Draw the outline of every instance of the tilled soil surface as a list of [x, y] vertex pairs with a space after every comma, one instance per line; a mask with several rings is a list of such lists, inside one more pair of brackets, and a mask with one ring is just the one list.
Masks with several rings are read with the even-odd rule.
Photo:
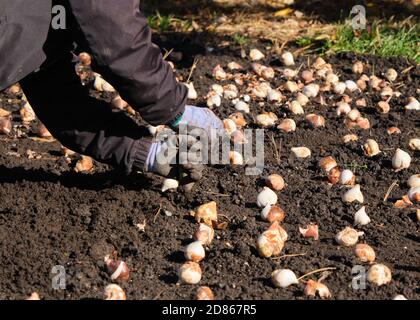
[[[369, 106], [360, 110], [371, 122], [371, 130], [356, 130], [360, 141], [344, 145], [340, 138], [349, 132], [331, 105], [340, 98], [324, 93], [328, 106], [310, 103], [305, 113], [317, 112], [327, 118], [326, 128], [311, 129], [302, 116], [292, 116], [280, 105], [252, 102], [247, 121], [252, 123], [252, 116], [262, 111], [274, 111], [280, 118], [291, 117], [297, 121], [297, 132], [285, 134], [274, 128], [265, 132], [265, 174], [280, 173], [288, 185], [279, 195], [279, 204], [286, 212], [284, 227], [290, 235], [282, 254], [307, 254], [301, 256], [272, 259], [260, 258], [256, 250], [256, 238], [270, 225], [261, 219], [255, 198], [263, 185], [263, 176], [246, 176], [244, 168], [220, 167], [207, 169], [206, 176], [191, 193], [160, 193], [160, 179], [144, 176], [120, 177], [108, 168], [97, 164], [93, 174], [75, 174], [60, 153], [60, 143], [34, 141], [31, 129], [15, 127], [13, 137], [0, 136], [0, 299], [24, 299], [33, 291], [38, 291], [43, 299], [68, 299], [101, 298], [104, 287], [111, 282], [104, 267], [103, 257], [115, 249], [131, 268], [130, 281], [120, 283], [129, 299], [194, 299], [197, 286], [177, 285], [177, 270], [184, 261], [182, 248], [190, 242], [197, 225], [188, 212], [201, 204], [215, 200], [221, 213], [229, 219], [228, 229], [216, 231], [217, 237], [208, 249], [206, 259], [200, 263], [203, 271], [202, 285], [207, 285], [213, 290], [217, 299], [304, 299], [304, 283], [284, 289], [274, 288], [270, 281], [271, 272], [277, 268], [289, 268], [299, 276], [318, 268], [336, 267], [324, 281], [331, 291], [333, 299], [391, 299], [399, 293], [410, 299], [420, 299], [420, 235], [414, 207], [403, 209], [394, 209], [393, 202], [408, 192], [406, 181], [412, 174], [419, 173], [419, 154], [409, 150], [407, 141], [420, 135], [418, 113], [404, 110], [406, 98], [415, 95], [420, 83], [418, 66], [402, 59], [380, 59], [347, 54], [327, 58], [342, 79], [358, 79], [351, 71], [351, 64], [358, 59], [365, 63], [368, 75], [373, 71], [380, 76], [391, 66], [400, 73], [395, 86], [403, 95], [390, 101], [391, 113], [380, 115], [373, 107], [380, 98], [378, 93], [354, 94], [352, 98], [365, 97]], [[342, 202], [343, 187], [329, 185], [318, 166], [319, 158], [332, 155], [342, 168], [350, 168], [355, 172], [365, 198], [366, 209], [373, 222], [357, 229], [366, 232], [361, 240], [375, 248], [378, 261], [391, 267], [393, 279], [390, 284], [378, 287], [367, 284], [366, 289], [352, 289], [352, 268], [359, 264], [351, 248], [337, 245], [333, 236], [345, 227], [353, 225], [353, 215], [361, 205], [349, 205]], [[226, 48], [202, 56], [193, 76], [194, 84], [202, 98], [215, 81], [211, 77], [212, 68], [219, 63], [223, 66], [233, 60], [249, 68], [249, 63], [241, 58], [238, 48]], [[396, 173], [391, 166], [391, 157], [398, 146], [409, 152], [413, 160], [410, 168]], [[66, 271], [66, 290], [54, 290], [52, 286], [52, 267], [63, 265]], [[20, 102], [9, 95], [1, 94], [0, 107], [14, 111], [14, 124], [20, 126], [18, 107]], [[382, 153], [371, 160], [365, 157], [360, 147], [370, 137], [379, 143]], [[305, 240], [299, 233], [299, 226], [304, 227], [309, 223], [317, 223], [320, 229], [320, 241]], [[303, 160], [293, 157], [290, 147], [305, 146], [312, 150], [312, 157]], [[222, 118], [235, 111], [228, 101], [214, 111]], [[189, 72], [189, 67], [178, 66], [177, 74], [185, 79]], [[386, 130], [393, 125], [401, 129], [401, 134], [389, 135]], [[382, 202], [388, 189], [394, 181], [398, 183], [392, 190], [388, 201]], [[28, 159], [27, 149], [37, 152], [41, 159]], [[275, 57], [269, 56], [264, 63], [279, 66]], [[280, 158], [276, 159], [272, 138], [280, 149]], [[146, 222], [144, 233], [135, 225]], [[300, 58], [297, 65], [308, 63], [306, 58]], [[286, 81], [280, 78], [274, 82], [279, 85]]]

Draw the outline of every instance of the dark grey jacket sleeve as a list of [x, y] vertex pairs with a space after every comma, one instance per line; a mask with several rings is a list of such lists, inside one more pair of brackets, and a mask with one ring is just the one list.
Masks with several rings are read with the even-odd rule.
[[69, 0], [74, 18], [94, 57], [96, 70], [104, 76], [119, 92], [123, 98], [139, 111], [144, 120], [153, 125], [167, 124], [183, 113], [185, 106], [187, 94], [187, 89], [184, 85], [177, 82], [168, 63], [163, 60], [160, 50], [151, 40], [151, 31], [147, 24], [147, 20], [140, 11], [140, 0]]

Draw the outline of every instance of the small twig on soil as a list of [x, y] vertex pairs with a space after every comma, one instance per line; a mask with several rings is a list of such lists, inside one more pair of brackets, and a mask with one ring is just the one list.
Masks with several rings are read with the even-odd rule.
[[165, 53], [163, 57], [163, 60], [166, 60], [174, 50], [173, 48], [169, 50], [170, 51], [165, 50]]
[[317, 273], [318, 273], [330, 270], [335, 270], [338, 268], [332, 267], [325, 267], [327, 268], [323, 268], [311, 271], [312, 272], [309, 272], [302, 276], [297, 279], [299, 281], [310, 275]]
[[193, 73], [197, 66], [199, 62], [199, 59], [198, 58], [194, 58], [193, 64], [192, 66], [188, 77], [186, 83], [189, 83]]
[[292, 257], [304, 256], [308, 253], [304, 252], [306, 253], [289, 254], [284, 255], [277, 257], [273, 257], [272, 260], [280, 260], [280, 259]]
[[395, 180], [390, 186], [388, 189], [386, 194], [383, 200], [383, 202], [386, 202], [395, 186], [397, 185], [398, 181], [399, 180]]
[[411, 66], [405, 69], [401, 72], [403, 74], [408, 73], [412, 68], [413, 70], [414, 66]]
[[160, 213], [162, 209], [162, 202], [160, 202], [159, 207], [154, 217], [153, 222], [155, 223], [157, 218]]
[[231, 221], [231, 219], [227, 216], [223, 214], [219, 214], [217, 215], [224, 218], [230, 223]]
[[166, 289], [163, 289], [159, 292], [158, 293], [152, 300], [156, 300], [164, 293]]
[[271, 141], [273, 145], [275, 152], [275, 156], [278, 164], [280, 164], [280, 153], [278, 149], [277, 150], [277, 145], [274, 138], [274, 134], [271, 134]]
[[216, 193], [218, 192], [205, 191], [204, 193], [216, 196], [226, 197], [230, 197], [230, 195], [226, 194]]

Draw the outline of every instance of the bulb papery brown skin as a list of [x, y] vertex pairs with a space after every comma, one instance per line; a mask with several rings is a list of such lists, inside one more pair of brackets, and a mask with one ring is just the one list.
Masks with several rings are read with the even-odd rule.
[[82, 65], [86, 66], [90, 66], [92, 61], [92, 59], [90, 55], [91, 54], [85, 53], [87, 52], [83, 52], [81, 53], [80, 53], [78, 57], [79, 57], [79, 61], [83, 64]]
[[250, 52], [250, 57], [252, 61], [257, 61], [262, 60], [265, 56], [260, 50], [256, 49], [251, 49]]
[[306, 119], [310, 125], [314, 128], [325, 127], [325, 125], [326, 121], [324, 117], [319, 115], [314, 114], [310, 114], [306, 116]]
[[337, 116], [344, 115], [346, 115], [350, 113], [351, 112], [351, 108], [349, 104], [345, 102], [341, 101], [342, 102], [337, 103], [337, 108], [336, 110]]
[[388, 81], [393, 82], [397, 79], [398, 75], [397, 71], [395, 69], [391, 68], [387, 70], [386, 75], [385, 75]]
[[80, 160], [77, 161], [75, 168], [75, 172], [84, 173], [91, 172], [93, 169], [93, 159], [90, 157], [82, 155]]
[[285, 213], [279, 206], [275, 205], [267, 205], [261, 212], [261, 216], [264, 220], [269, 222], [272, 223], [278, 221], [278, 222], [282, 222], [285, 218]]
[[306, 296], [310, 296], [315, 297], [317, 293], [322, 299], [328, 299], [332, 296], [327, 286], [319, 282], [310, 279], [310, 280], [307, 281], [304, 293]]
[[229, 120], [230, 118], [236, 125], [239, 128], [243, 127], [247, 125], [247, 123], [242, 113], [241, 112], [237, 112], [229, 116]]
[[329, 156], [322, 158], [319, 162], [319, 164], [323, 171], [327, 172], [327, 173], [332, 169], [337, 166], [337, 163], [335, 159], [331, 156]]
[[299, 88], [296, 82], [291, 81], [287, 81], [284, 86], [284, 88], [288, 91], [292, 93], [295, 92], [299, 91]]
[[341, 171], [339, 167], [337, 166], [333, 168], [328, 172], [328, 181], [333, 185], [337, 184], [339, 181], [341, 175]]
[[358, 241], [360, 236], [364, 235], [364, 232], [359, 232], [354, 229], [350, 227], [347, 227], [341, 231], [337, 234], [335, 238], [337, 243], [344, 246], [352, 246], [356, 245]]
[[305, 228], [303, 228], [299, 227], [299, 231], [302, 236], [306, 238], [312, 238], [315, 240], [319, 240], [319, 230], [318, 225], [314, 224], [310, 224]]
[[289, 103], [288, 108], [290, 112], [296, 115], [304, 114], [304, 110], [300, 104], [297, 100], [293, 100], [293, 101]]
[[240, 63], [234, 62], [230, 62], [227, 66], [229, 70], [241, 70], [243, 69], [242, 65], [238, 64]]
[[104, 291], [104, 296], [105, 300], [126, 300], [126, 295], [123, 289], [119, 286], [115, 284], [111, 284], [107, 286]]
[[415, 174], [411, 176], [410, 176], [407, 182], [408, 187], [412, 188], [419, 187], [420, 187], [420, 174]]
[[178, 273], [180, 282], [184, 284], [198, 284], [201, 280], [202, 275], [202, 271], [198, 263], [189, 261], [181, 266]]
[[196, 231], [194, 235], [194, 239], [201, 242], [203, 246], [204, 245], [208, 245], [207, 246], [211, 244], [214, 238], [214, 229], [206, 224], [202, 223], [199, 226], [198, 230]]
[[107, 255], [104, 260], [107, 267], [108, 272], [112, 280], [128, 280], [130, 272], [128, 267], [126, 263], [123, 261], [116, 259], [113, 258], [109, 255]]
[[265, 180], [267, 186], [271, 189], [276, 191], [280, 191], [284, 189], [285, 185], [285, 183], [283, 177], [277, 174], [270, 174]]
[[392, 275], [391, 271], [386, 265], [382, 264], [373, 264], [368, 271], [367, 276], [367, 280], [371, 283], [375, 285], [380, 286], [390, 283], [392, 280]]
[[261, 234], [257, 241], [257, 248], [260, 255], [267, 258], [273, 256], [278, 256], [281, 252], [284, 246], [285, 242], [288, 238], [287, 232], [280, 226], [278, 220], [270, 226], [270, 228]]
[[354, 250], [355, 254], [359, 261], [364, 262], [371, 263], [375, 261], [376, 257], [376, 256], [375, 252], [373, 248], [367, 244], [357, 244]]
[[39, 122], [38, 129], [38, 136], [42, 138], [48, 139], [52, 138], [52, 135], [45, 126], [44, 124], [40, 123]]
[[237, 130], [237, 126], [235, 122], [231, 119], [224, 119], [223, 122], [225, 131], [230, 135]]
[[280, 122], [280, 123], [277, 127], [278, 129], [288, 133], [289, 132], [294, 132], [296, 129], [296, 124], [294, 120], [292, 119], [285, 119]]
[[306, 82], [304, 83], [309, 83], [313, 81], [314, 81], [314, 75], [312, 71], [310, 70], [304, 70], [301, 75], [302, 79]]
[[369, 157], [373, 157], [381, 153], [381, 151], [378, 144], [375, 140], [369, 138], [363, 146], [363, 149], [366, 156]]
[[390, 135], [397, 134], [401, 134], [401, 130], [397, 127], [391, 127], [387, 129], [387, 133]]
[[256, 116], [256, 122], [259, 126], [264, 127], [269, 127], [274, 126], [278, 119], [278, 117], [272, 112], [265, 112]]
[[291, 148], [292, 153], [298, 158], [307, 158], [311, 156], [311, 150], [309, 148], [305, 147], [293, 147], [295, 148]]
[[203, 222], [204, 223], [209, 226], [213, 226], [213, 222], [217, 222], [218, 218], [217, 213], [217, 205], [215, 201], [213, 201], [202, 205], [198, 207], [195, 216], [196, 221], [199, 223]]
[[236, 151], [231, 151], [229, 152], [229, 156], [230, 164], [233, 166], [241, 166], [244, 164], [244, 160], [242, 154]]
[[214, 294], [210, 288], [205, 286], [203, 286], [198, 288], [196, 296], [196, 300], [202, 300], [206, 301], [215, 300]]

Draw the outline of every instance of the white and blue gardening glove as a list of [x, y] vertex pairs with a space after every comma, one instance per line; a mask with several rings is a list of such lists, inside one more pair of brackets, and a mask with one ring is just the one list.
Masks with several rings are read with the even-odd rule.
[[224, 132], [224, 126], [222, 120], [217, 117], [212, 110], [207, 108], [203, 108], [187, 105], [183, 114], [174, 120], [169, 126], [177, 132], [182, 125], [186, 125], [188, 131], [192, 130], [195, 128], [199, 128], [205, 131], [208, 137], [216, 137]]

